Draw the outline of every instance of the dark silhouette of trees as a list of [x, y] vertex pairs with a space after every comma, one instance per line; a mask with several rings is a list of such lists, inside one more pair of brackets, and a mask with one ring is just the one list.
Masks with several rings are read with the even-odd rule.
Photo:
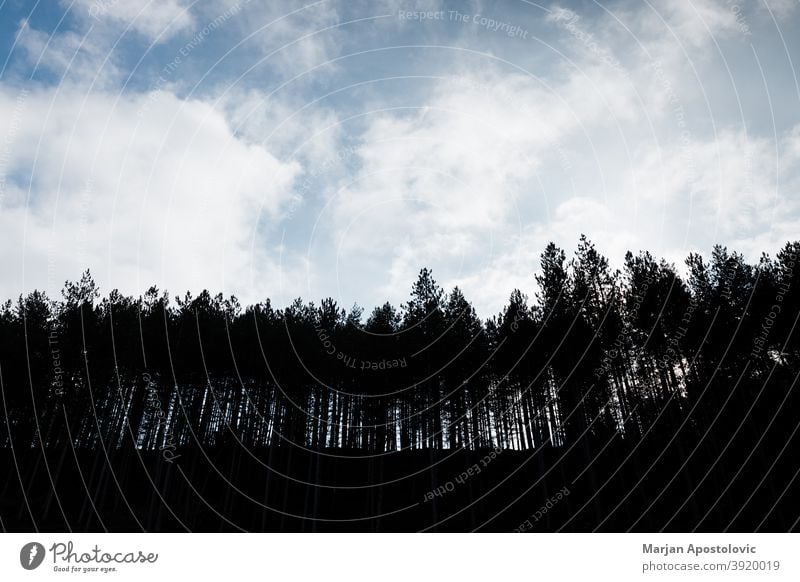
[[[622, 271], [615, 271], [587, 238], [582, 236], [572, 259], [551, 242], [542, 253], [533, 302], [521, 290], [514, 290], [502, 312], [482, 322], [459, 287], [446, 292], [424, 268], [400, 310], [386, 302], [365, 315], [358, 305], [348, 311], [328, 297], [317, 305], [298, 299], [282, 310], [268, 301], [243, 308], [235, 298], [203, 292], [174, 300], [153, 286], [141, 298], [127, 297], [115, 290], [102, 298], [88, 271], [75, 283], [67, 282], [58, 302], [37, 291], [0, 305], [0, 378], [2, 385], [0, 447], [17, 451], [67, 448], [110, 453], [119, 450], [162, 452], [166, 458], [192, 447], [312, 451], [355, 451], [377, 455], [393, 451], [510, 449], [528, 451], [574, 448], [588, 458], [614, 438], [633, 447], [679, 435], [676, 445], [688, 459], [698, 442], [723, 456], [753, 444], [785, 450], [784, 436], [796, 427], [797, 396], [792, 390], [799, 370], [800, 242], [787, 243], [774, 259], [763, 255], [756, 266], [747, 264], [742, 255], [717, 245], [708, 261], [694, 252], [687, 258], [684, 272], [647, 252], [626, 254]], [[756, 470], [766, 471], [772, 459], [747, 458]]]
[[497, 447], [526, 450], [615, 435], [637, 440], [659, 423], [675, 428], [692, 409], [694, 430], [706, 429], [720, 409], [745, 412], [764, 373], [789, 377], [796, 371], [800, 352], [795, 325], [798, 315], [797, 243], [788, 243], [774, 260], [764, 255], [756, 266], [747, 265], [741, 254], [716, 246], [709, 262], [693, 252], [686, 260], [686, 281], [673, 266], [645, 252], [626, 255], [623, 272], [614, 271], [587, 238], [582, 236], [573, 260], [551, 242], [542, 253], [534, 305], [519, 289], [513, 292], [504, 311], [483, 322], [458, 287], [446, 294], [428, 269], [422, 269], [401, 311], [386, 302], [364, 318], [360, 306], [348, 312], [328, 297], [317, 306], [298, 299], [284, 309], [275, 310], [269, 301], [243, 309], [235, 298], [204, 292], [171, 300], [154, 287], [138, 299], [113, 291], [103, 299], [88, 271], [75, 283], [66, 282], [60, 301], [52, 301], [37, 290], [0, 309], [0, 363], [3, 381], [3, 444], [27, 447], [134, 448], [147, 450], [194, 444], [217, 445], [236, 440], [248, 445], [301, 446], [311, 449], [341, 448], [381, 452], [412, 449], [480, 449]]

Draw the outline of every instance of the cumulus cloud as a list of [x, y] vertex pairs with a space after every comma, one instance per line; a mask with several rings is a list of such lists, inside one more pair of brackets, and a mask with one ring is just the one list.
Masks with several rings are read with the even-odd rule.
[[[329, 187], [326, 205], [317, 218], [319, 225], [309, 243], [311, 263], [322, 292], [329, 267], [334, 264], [338, 280], [343, 281], [345, 296], [355, 288], [370, 291], [370, 301], [385, 295], [399, 301], [421, 266], [433, 266], [445, 285], [459, 284], [472, 294], [484, 314], [502, 303], [511, 288], [527, 278], [529, 286], [541, 249], [552, 239], [571, 248], [582, 231], [595, 235], [624, 255], [623, 241], [636, 241], [635, 229], [623, 223], [630, 213], [614, 214], [610, 204], [628, 210], [617, 198], [607, 201], [601, 187], [609, 163], [604, 158], [610, 139], [604, 132], [617, 132], [620, 125], [640, 120], [632, 84], [615, 84], [618, 80], [604, 66], [568, 67], [546, 81], [534, 75], [511, 73], [493, 64], [482, 71], [454, 74], [435, 83], [429, 95], [418, 105], [383, 111], [377, 103], [367, 115], [352, 174]], [[591, 180], [584, 180], [585, 165], [594, 166]], [[582, 193], [573, 191], [576, 182], [589, 189]], [[625, 144], [617, 138], [613, 148], [622, 149]]]
[[278, 260], [277, 250], [264, 244], [258, 233], [259, 221], [275, 220], [291, 197], [291, 185], [299, 169], [295, 163], [283, 163], [264, 148], [236, 138], [223, 114], [200, 101], [183, 101], [166, 92], [115, 97], [101, 93], [83, 95], [50, 89], [30, 92], [21, 108], [12, 92], [0, 91], [0, 110], [19, 110], [13, 147], [6, 163], [6, 195], [0, 220], [6, 243], [0, 255], [6, 273], [0, 291], [5, 297], [36, 287], [54, 292], [68, 279], [90, 266], [102, 285], [137, 293], [154, 282], [173, 291], [208, 288], [237, 293], [250, 300], [261, 300], [276, 281], [264, 276]]
[[[555, 110], [548, 121], [514, 107], [506, 98], [518, 104], [535, 103], [543, 108], [547, 105], [526, 99], [531, 94], [545, 99], [546, 95], [534, 82], [519, 78], [506, 78], [504, 97], [498, 98], [499, 78], [490, 83], [471, 77], [459, 77], [443, 81], [423, 107], [370, 113], [355, 152], [355, 172], [328, 189], [327, 205], [320, 215], [319, 247], [313, 249], [316, 264], [340, 264], [345, 279], [364, 280], [356, 271], [366, 264], [377, 293], [392, 292], [401, 286], [405, 287], [422, 265], [460, 265], [486, 259], [487, 240], [502, 236], [515, 214], [516, 199], [523, 184], [531, 182], [541, 164], [542, 150], [552, 146], [552, 139], [577, 125], [574, 117], [567, 126], [568, 112], [563, 115], [565, 127], [556, 127], [561, 115]], [[332, 245], [327, 244], [328, 237], [336, 242]], [[556, 100], [551, 94], [547, 102]]]

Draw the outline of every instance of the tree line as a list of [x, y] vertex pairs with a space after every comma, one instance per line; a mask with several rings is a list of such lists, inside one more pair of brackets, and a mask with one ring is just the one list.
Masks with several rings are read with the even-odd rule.
[[312, 450], [349, 449], [376, 453], [411, 449], [532, 449], [619, 438], [636, 441], [650, 434], [772, 432], [791, 429], [794, 416], [785, 414], [798, 373], [799, 242], [787, 243], [775, 258], [764, 255], [752, 266], [738, 253], [717, 245], [708, 260], [695, 253], [688, 255], [684, 278], [676, 267], [645, 252], [627, 253], [622, 270], [615, 270], [584, 235], [572, 257], [551, 242], [542, 253], [532, 299], [515, 289], [501, 313], [483, 321], [458, 287], [446, 292], [424, 268], [400, 308], [387, 303], [366, 314], [356, 305], [347, 311], [330, 298], [317, 304], [299, 299], [279, 310], [268, 300], [244, 308], [235, 298], [203, 292], [174, 298], [154, 287], [136, 299], [114, 290], [102, 297], [88, 270], [78, 282], [67, 282], [58, 301], [37, 290], [0, 306], [0, 370], [2, 417], [0, 447], [168, 450], [189, 446], [301, 447]]

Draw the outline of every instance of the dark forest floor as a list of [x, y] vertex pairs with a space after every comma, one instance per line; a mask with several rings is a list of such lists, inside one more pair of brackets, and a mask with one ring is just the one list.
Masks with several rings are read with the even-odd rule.
[[0, 450], [4, 483], [0, 492], [0, 517], [6, 531], [249, 531], [513, 531], [517, 529], [532, 531], [787, 531], [798, 526], [798, 461], [794, 442], [779, 457], [775, 448], [756, 450], [745, 465], [736, 442], [725, 451], [709, 439], [691, 456], [694, 443], [643, 441], [637, 446], [616, 438], [603, 448], [579, 444], [571, 450], [548, 448], [525, 452], [506, 450], [491, 458], [491, 451], [439, 450], [406, 451], [368, 457], [361, 451], [336, 450], [307, 452], [294, 448], [274, 448], [246, 451], [237, 446], [180, 450], [171, 464], [160, 453], [123, 450], [111, 451], [108, 463], [102, 451], [47, 450], [47, 465], [39, 450], [17, 451], [16, 465], [10, 450]]

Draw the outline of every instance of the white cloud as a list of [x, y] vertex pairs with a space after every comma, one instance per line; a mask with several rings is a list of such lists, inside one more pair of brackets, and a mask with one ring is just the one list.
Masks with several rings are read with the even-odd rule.
[[608, 257], [613, 267], [619, 267], [627, 250], [641, 247], [642, 239], [635, 230], [626, 227], [629, 223], [614, 206], [591, 198], [579, 196], [564, 201], [557, 205], [549, 220], [529, 225], [507, 242], [497, 256], [480, 269], [456, 278], [451, 284], [460, 286], [468, 297], [478, 306], [480, 314], [489, 315], [499, 310], [506, 302], [511, 291], [518, 288], [532, 297], [537, 290], [533, 276], [540, 268], [540, 254], [551, 240], [566, 251], [568, 261], [572, 256], [581, 234], [587, 234], [599, 251]]
[[62, 0], [62, 5], [71, 7], [85, 22], [94, 27], [106, 26], [114, 29], [118, 34], [127, 28], [141, 34], [150, 42], [161, 42], [193, 25], [195, 21], [190, 11], [190, 2], [183, 0], [150, 0], [146, 2], [132, 2], [124, 0], [75, 0], [68, 3]]
[[310, 167], [318, 167], [340, 155], [341, 143], [344, 137], [336, 112], [331, 109], [300, 101], [291, 103], [285, 99], [258, 89], [240, 90], [234, 87], [227, 89], [225, 94], [219, 97], [219, 103], [231, 125], [239, 135], [251, 142], [262, 144], [286, 157], [301, 159]]
[[[235, 20], [243, 38], [249, 37], [246, 47], [255, 46], [263, 60], [258, 62], [286, 77], [294, 77], [312, 68], [327, 62], [339, 54], [342, 46], [347, 39], [347, 32], [338, 26], [340, 22], [340, 6], [334, 1], [310, 2], [301, 4], [283, 0], [271, 2], [243, 2], [239, 0], [216, 0], [199, 8], [205, 15], [223, 12], [233, 6], [244, 5], [240, 16]], [[332, 63], [315, 71], [331, 73], [337, 69]]]
[[112, 59], [107, 59], [107, 53], [98, 42], [96, 36], [69, 31], [51, 35], [31, 27], [27, 21], [21, 21], [17, 33], [18, 50], [24, 52], [28, 64], [39, 69], [47, 70], [59, 79], [69, 78], [75, 82], [103, 85], [118, 77], [118, 71]]
[[163, 0], [145, 4], [120, 0], [77, 0], [60, 3], [79, 24], [73, 29], [63, 26], [50, 34], [32, 27], [27, 20], [21, 20], [17, 33], [18, 46], [26, 55], [28, 64], [48, 71], [63, 82], [69, 82], [87, 85], [91, 83], [98, 88], [109, 88], [120, 81], [118, 47], [114, 47], [125, 32], [132, 31], [140, 36], [148, 44], [158, 44], [191, 27], [195, 22], [187, 3], [180, 0]]
[[[503, 302], [511, 288], [505, 284], [530, 277], [549, 235], [571, 248], [581, 232], [597, 235], [601, 213], [593, 211], [567, 219], [561, 214], [572, 207], [567, 192], [545, 190], [541, 193], [552, 200], [532, 203], [542, 209], [549, 203], [558, 208], [556, 223], [547, 225], [545, 216], [531, 216], [531, 198], [543, 188], [538, 179], [543, 175], [569, 185], [575, 170], [569, 160], [577, 152], [590, 160], [597, 154], [593, 140], [600, 129], [615, 131], [618, 125], [638, 119], [631, 85], [616, 85], [619, 79], [600, 66], [564, 69], [546, 85], [538, 79], [488, 66], [482, 71], [453, 76], [438, 83], [417, 109], [381, 112], [381, 102], [365, 103], [366, 125], [357, 153], [357, 171], [332, 185], [310, 248], [312, 279], [321, 283], [311, 294], [326, 294], [327, 276], [334, 269], [346, 295], [359, 289], [362, 300], [375, 302], [387, 297], [399, 302], [422, 266], [432, 266], [446, 286], [459, 283], [472, 292], [484, 314]], [[531, 220], [536, 234], [534, 251], [520, 263], [519, 246], [532, 247]], [[585, 195], [603, 197], [603, 191], [594, 189]], [[624, 229], [619, 233], [623, 240], [633, 239]], [[620, 221], [614, 220], [610, 228], [620, 230]], [[584, 230], [566, 232], [580, 224]]]
[[[515, 213], [515, 199], [520, 185], [532, 179], [539, 164], [538, 149], [546, 146], [545, 134], [520, 121], [521, 112], [501, 103], [484, 89], [484, 84], [468, 86], [445, 82], [422, 110], [397, 112], [377, 112], [369, 116], [357, 150], [357, 173], [329, 190], [328, 205], [320, 216], [320, 232], [314, 242], [312, 264], [322, 267], [333, 263], [341, 267], [343, 280], [356, 279], [363, 289], [365, 277], [372, 278], [369, 301], [383, 292], [397, 299], [399, 288], [406, 289], [422, 265], [459, 265], [466, 257], [484, 259], [487, 240], [502, 234]], [[515, 89], [534, 90], [520, 80], [509, 83]]]
[[[250, 301], [262, 300], [278, 284], [272, 276], [278, 259], [277, 250], [267, 247], [258, 232], [259, 221], [275, 221], [291, 196], [290, 189], [299, 165], [280, 161], [264, 148], [237, 140], [223, 115], [200, 101], [183, 101], [168, 93], [128, 95], [118, 99], [100, 92], [85, 96], [63, 88], [58, 94], [54, 89], [30, 92], [18, 117], [16, 135], [8, 162], [7, 195], [0, 214], [0, 229], [5, 235], [0, 260], [5, 269], [0, 292], [5, 297], [38, 287], [55, 293], [67, 278], [72, 279], [89, 266], [101, 284], [137, 294], [154, 282], [175, 292], [205, 288], [235, 293]], [[12, 111], [16, 98], [9, 90], [0, 91], [0, 110]]]
[[638, 184], [643, 185], [642, 191], [648, 198], [663, 200], [670, 204], [688, 207], [692, 202], [697, 217], [712, 219], [718, 235], [727, 236], [734, 230], [747, 226], [754, 228], [763, 227], [769, 218], [769, 209], [775, 203], [776, 187], [776, 147], [764, 138], [749, 137], [742, 131], [727, 130], [710, 139], [674, 143], [657, 149], [647, 149], [634, 165], [634, 176]]

